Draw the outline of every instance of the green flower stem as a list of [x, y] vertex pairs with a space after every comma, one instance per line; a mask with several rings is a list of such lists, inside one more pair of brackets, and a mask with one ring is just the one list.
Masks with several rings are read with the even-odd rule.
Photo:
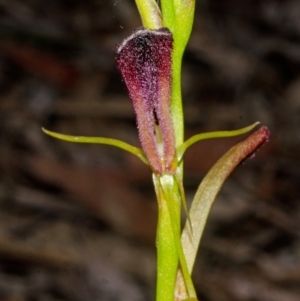
[[181, 228], [180, 218], [181, 206], [185, 201], [184, 196], [183, 187], [182, 183], [179, 183], [177, 178], [173, 175], [165, 174], [159, 178], [163, 194], [167, 202], [171, 223], [173, 235], [174, 240], [178, 254], [180, 265], [184, 278], [189, 297], [196, 298], [196, 295], [193, 283], [187, 265], [180, 238]]
[[[162, 13], [163, 19], [163, 25], [169, 28], [173, 34], [174, 42], [174, 46], [172, 60], [172, 86], [171, 107], [171, 111], [176, 141], [176, 147], [182, 144], [184, 140], [184, 118], [182, 104], [181, 79], [182, 58], [186, 46], [190, 36], [194, 17], [195, 0], [161, 0]], [[183, 165], [181, 161], [179, 168], [178, 178], [182, 179], [183, 175]]]
[[183, 54], [184, 51], [190, 37], [190, 36], [192, 29], [194, 18], [195, 4], [195, 0], [177, 0], [179, 1], [173, 0], [176, 1], [175, 5], [176, 19], [175, 28], [175, 32], [174, 34], [176, 42], [178, 46], [179, 51]]
[[189, 297], [196, 298], [196, 295], [192, 280], [187, 266], [180, 238], [181, 229], [180, 222], [181, 204], [183, 201], [182, 191], [178, 185], [181, 185], [177, 181], [174, 175], [165, 174], [161, 176], [153, 175], [153, 179], [158, 201], [159, 209], [159, 216], [157, 234], [157, 252], [158, 256], [157, 267], [157, 297], [156, 301], [174, 300], [174, 296], [175, 284], [174, 280], [176, 277], [179, 265], [182, 272], [186, 289]]
[[[170, 216], [167, 200], [165, 195], [162, 190], [159, 177], [153, 174], [153, 180], [157, 198], [158, 204], [158, 215], [157, 236], [156, 240], [157, 254], [157, 280], [156, 297], [156, 301], [174, 301], [174, 293], [175, 283], [178, 267], [178, 263], [179, 259], [177, 250], [176, 245], [174, 240], [172, 222]], [[180, 215], [180, 204], [173, 204], [176, 206], [176, 210]], [[178, 237], [180, 237], [180, 233], [177, 233]]]
[[175, 17], [175, 10], [173, 0], [161, 0], [161, 7], [163, 19], [163, 26], [169, 28], [172, 33], [174, 33]]
[[182, 103], [181, 82], [181, 64], [182, 54], [178, 52], [175, 43], [173, 52], [172, 75], [172, 93], [171, 108], [171, 112], [176, 140], [176, 146], [181, 145], [184, 140], [184, 119]]

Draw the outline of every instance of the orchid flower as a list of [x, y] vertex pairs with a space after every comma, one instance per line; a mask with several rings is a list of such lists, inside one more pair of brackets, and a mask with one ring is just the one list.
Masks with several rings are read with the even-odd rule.
[[[223, 137], [231, 137], [247, 133], [256, 126], [258, 122], [244, 128], [232, 131], [220, 131], [195, 135], [184, 142], [184, 128], [181, 95], [181, 64], [182, 56], [190, 35], [194, 17], [195, 0], [161, 0], [161, 10], [155, 0], [135, 0], [141, 16], [144, 27], [139, 28], [116, 47], [116, 61], [128, 90], [135, 112], [141, 148], [136, 147], [122, 141], [110, 138], [73, 136], [56, 133], [43, 129], [46, 134], [62, 140], [79, 143], [99, 143], [118, 147], [135, 155], [151, 168], [153, 175], [153, 181], [158, 203], [157, 248], [157, 274], [156, 301], [165, 301], [198, 300], [191, 276], [197, 252], [205, 224], [211, 207], [224, 182], [236, 166], [249, 157], [263, 144], [269, 139], [269, 132], [266, 127], [262, 127], [252, 135], [229, 150], [212, 168], [203, 180], [198, 189], [190, 209], [187, 208], [182, 180], [183, 176], [183, 156], [186, 150], [193, 144], [202, 140]], [[182, 232], [181, 228], [181, 211], [182, 205], [187, 216], [187, 222]]]

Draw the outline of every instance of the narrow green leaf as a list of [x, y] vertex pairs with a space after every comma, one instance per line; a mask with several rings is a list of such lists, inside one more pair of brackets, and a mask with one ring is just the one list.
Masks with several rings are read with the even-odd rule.
[[[268, 129], [266, 127], [262, 127], [254, 133], [248, 138], [231, 148], [226, 154], [222, 156], [210, 170], [201, 183], [196, 193], [190, 209], [190, 216], [193, 232], [191, 230], [190, 224], [186, 222], [181, 238], [182, 245], [188, 268], [190, 273], [192, 272], [197, 252], [203, 232], [211, 207], [217, 195], [225, 181], [234, 169], [242, 162], [249, 157], [251, 157], [260, 146], [266, 142], [267, 142], [270, 134]], [[188, 297], [184, 284], [183, 276], [180, 271], [177, 276], [176, 291], [175, 296], [177, 301], [187, 299]]]
[[101, 144], [108, 145], [117, 147], [122, 149], [130, 153], [131, 153], [141, 159], [145, 164], [149, 165], [148, 161], [143, 151], [140, 149], [131, 145], [120, 140], [110, 138], [98, 137], [93, 137], [75, 136], [67, 135], [54, 132], [42, 128], [42, 131], [46, 134], [55, 138], [66, 141], [76, 143], [80, 143]]

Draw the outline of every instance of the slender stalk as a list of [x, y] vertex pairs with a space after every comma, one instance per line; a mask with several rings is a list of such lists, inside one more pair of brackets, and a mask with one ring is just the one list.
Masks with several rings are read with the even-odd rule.
[[[157, 239], [156, 243], [157, 251], [157, 278], [156, 301], [174, 301], [174, 290], [176, 277], [178, 268], [178, 264], [179, 260], [176, 245], [173, 234], [173, 229], [166, 197], [162, 190], [158, 176], [153, 175], [153, 180], [154, 184], [159, 207], [158, 214]], [[180, 206], [177, 206], [176, 210], [180, 213]]]
[[173, 56], [172, 71], [172, 89], [171, 108], [171, 112], [176, 140], [176, 147], [182, 144], [184, 140], [184, 120], [182, 103], [181, 82], [181, 60], [182, 54], [177, 52], [176, 45], [175, 43], [174, 48]]
[[163, 174], [159, 179], [161, 186], [162, 191], [167, 202], [172, 229], [174, 241], [175, 243], [180, 265], [180, 269], [182, 272], [184, 279], [185, 286], [188, 292], [188, 296], [192, 298], [196, 298], [195, 289], [191, 277], [190, 273], [187, 266], [186, 260], [180, 238], [181, 237], [177, 235], [181, 233], [180, 212], [181, 205], [184, 201], [183, 198], [184, 190], [181, 191], [179, 185], [182, 186], [182, 183], [179, 183], [175, 176], [168, 174]]
[[180, 263], [180, 270], [182, 270], [184, 281], [189, 297], [196, 298], [196, 295], [194, 287], [187, 265], [180, 239], [181, 227], [180, 218], [182, 197], [178, 183], [174, 175], [166, 174], [161, 175], [153, 175], [153, 179], [157, 196], [159, 208], [159, 214], [157, 234], [157, 252], [158, 256], [157, 271], [157, 301], [174, 300], [174, 292], [175, 288], [174, 277], [176, 278], [177, 271]]
[[172, 32], [174, 31], [175, 17], [175, 10], [173, 0], [161, 0], [161, 6], [162, 14], [163, 26], [169, 28]]

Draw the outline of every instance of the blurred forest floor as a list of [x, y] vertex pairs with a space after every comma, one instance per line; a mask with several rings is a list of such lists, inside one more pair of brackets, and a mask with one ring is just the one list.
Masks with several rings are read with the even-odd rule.
[[[2, 0], [0, 4], [0, 272], [0, 300], [13, 301], [57, 300], [88, 301], [135, 301], [154, 300], [155, 286], [155, 244], [156, 204], [148, 168], [129, 154], [107, 146], [73, 144], [55, 140], [43, 134], [40, 127], [67, 134], [118, 138], [138, 146], [138, 138], [132, 106], [114, 62], [114, 47], [141, 24], [133, 0], [53, 0], [49, 1], [27, 0]], [[194, 30], [184, 58], [183, 75], [183, 94], [187, 137], [200, 132], [237, 129], [259, 120], [271, 130], [271, 141], [258, 152], [255, 158], [247, 161], [234, 172], [222, 190], [213, 208], [203, 240], [194, 273], [200, 301], [300, 301], [300, 26], [300, 0], [246, 0], [203, 0], [197, 2]], [[216, 160], [242, 137], [201, 142], [187, 152], [185, 162], [185, 181], [187, 197], [190, 201], [201, 179]]]

